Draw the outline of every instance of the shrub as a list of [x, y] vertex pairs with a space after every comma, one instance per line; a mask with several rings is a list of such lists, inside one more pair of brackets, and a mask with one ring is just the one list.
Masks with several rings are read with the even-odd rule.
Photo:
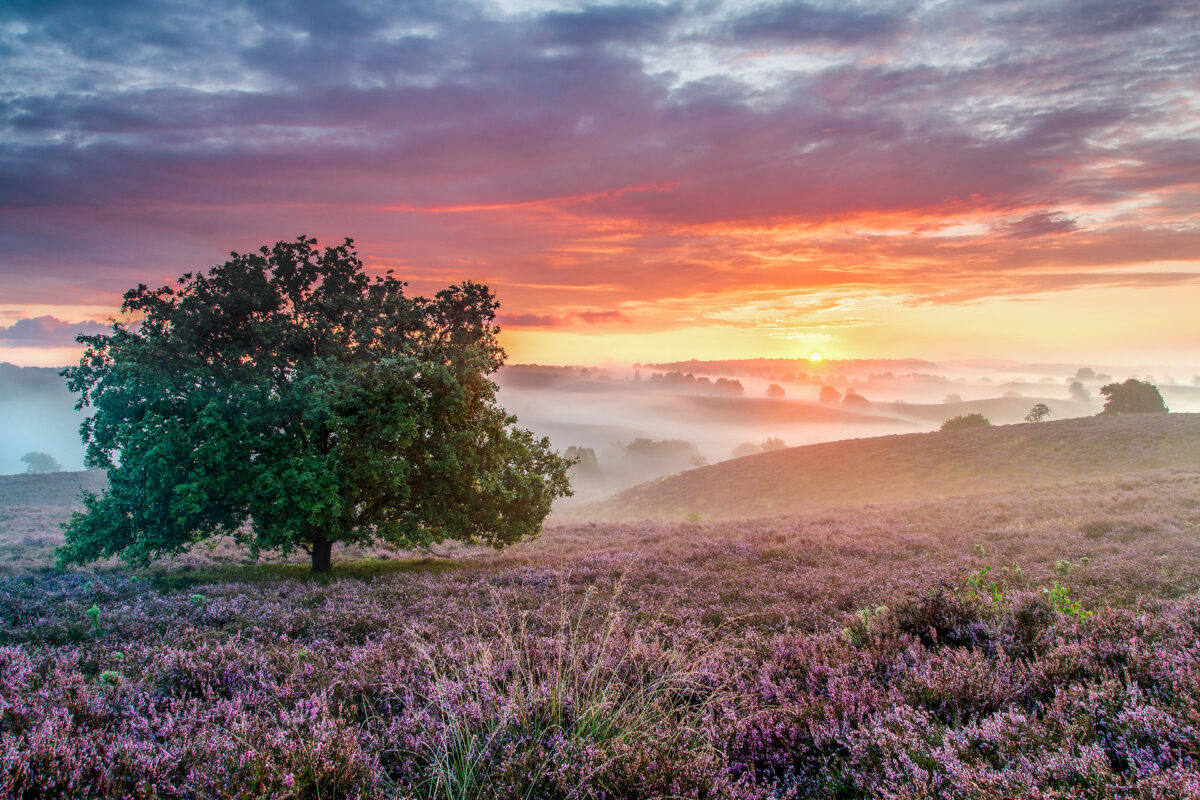
[[927, 594], [898, 603], [888, 618], [896, 630], [917, 637], [926, 648], [934, 648], [941, 645], [953, 647], [974, 647], [989, 640], [989, 630], [986, 620], [989, 611], [978, 598], [960, 595], [944, 587], [940, 587]]
[[940, 428], [941, 431], [948, 431], [978, 428], [991, 426], [991, 422], [987, 417], [980, 413], [971, 413], [964, 415], [956, 416], [945, 421]]
[[1120, 384], [1112, 383], [1100, 388], [1099, 392], [1107, 398], [1102, 413], [1107, 414], [1132, 413], [1164, 413], [1168, 410], [1159, 391], [1153, 384], [1131, 378]]
[[1051, 415], [1051, 409], [1045, 404], [1039, 403], [1034, 405], [1025, 417], [1026, 422], [1034, 423], [1042, 421]]

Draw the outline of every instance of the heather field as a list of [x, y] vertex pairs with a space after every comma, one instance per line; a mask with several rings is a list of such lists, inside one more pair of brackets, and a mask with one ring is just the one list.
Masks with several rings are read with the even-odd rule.
[[1196, 797], [1200, 789], [1200, 469], [1173, 468], [918, 502], [832, 507], [770, 518], [669, 523], [552, 522], [538, 540], [497, 552], [464, 549], [431, 553], [341, 552], [332, 577], [311, 578], [302, 563], [248, 563], [227, 543], [134, 573], [114, 564], [62, 573], [49, 567], [62, 506], [7, 506], [0, 522], [8, 550], [0, 590], [0, 794], [19, 797], [256, 798], [408, 797], [801, 798]]

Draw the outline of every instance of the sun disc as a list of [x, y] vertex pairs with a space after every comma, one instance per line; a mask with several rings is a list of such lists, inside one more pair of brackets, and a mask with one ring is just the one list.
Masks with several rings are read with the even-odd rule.
[[814, 364], [823, 360], [823, 355], [818, 351], [814, 351], [808, 355], [808, 360]]

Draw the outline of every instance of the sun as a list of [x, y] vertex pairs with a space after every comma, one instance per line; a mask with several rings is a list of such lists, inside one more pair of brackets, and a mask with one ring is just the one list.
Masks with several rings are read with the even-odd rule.
[[818, 351], [814, 351], [808, 355], [808, 360], [812, 363], [817, 363], [823, 361], [823, 355]]

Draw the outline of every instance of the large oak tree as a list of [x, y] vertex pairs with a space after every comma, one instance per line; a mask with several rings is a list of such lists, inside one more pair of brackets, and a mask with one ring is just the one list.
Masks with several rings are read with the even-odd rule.
[[78, 338], [88, 348], [78, 365], [62, 371], [82, 407], [95, 409], [81, 429], [90, 466], [108, 469], [109, 487], [102, 495], [84, 495], [84, 510], [69, 520], [59, 562], [82, 563], [117, 554], [134, 565], [186, 550], [201, 540], [226, 533], [252, 550], [309, 551], [314, 572], [329, 571], [332, 544], [382, 541], [399, 546], [423, 546], [449, 539], [500, 547], [537, 534], [554, 498], [570, 493], [566, 461], [496, 404], [496, 385], [487, 377], [504, 363], [494, 322], [497, 303], [486, 286], [466, 281], [428, 297], [411, 297], [393, 275], [369, 278], [350, 241], [320, 250], [315, 239], [303, 237], [239, 255], [205, 273], [185, 274], [174, 287], [138, 287], [125, 294], [122, 311], [131, 316], [106, 334]]

